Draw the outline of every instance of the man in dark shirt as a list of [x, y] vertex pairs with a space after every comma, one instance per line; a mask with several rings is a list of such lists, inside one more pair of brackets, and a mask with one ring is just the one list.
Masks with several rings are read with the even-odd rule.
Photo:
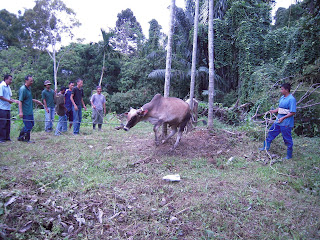
[[70, 99], [72, 103], [73, 115], [73, 134], [75, 135], [79, 134], [81, 119], [82, 121], [82, 105], [84, 109], [87, 110], [83, 100], [83, 91], [82, 87], [83, 85], [83, 81], [82, 79], [78, 79], [77, 82], [77, 86], [72, 89], [72, 93]]
[[65, 106], [67, 109], [66, 115], [69, 122], [69, 129], [71, 129], [73, 120], [73, 112], [72, 107], [73, 105], [70, 99], [72, 92], [73, 87], [74, 89], [74, 82], [71, 81], [69, 84], [69, 89], [66, 90], [65, 95]]

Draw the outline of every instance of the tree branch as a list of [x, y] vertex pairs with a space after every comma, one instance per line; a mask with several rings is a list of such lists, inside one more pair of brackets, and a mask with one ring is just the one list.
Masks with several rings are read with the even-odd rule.
[[297, 109], [301, 109], [311, 107], [317, 105], [319, 105], [320, 103], [319, 101], [318, 103], [316, 103], [312, 104], [299, 107], [297, 107]]

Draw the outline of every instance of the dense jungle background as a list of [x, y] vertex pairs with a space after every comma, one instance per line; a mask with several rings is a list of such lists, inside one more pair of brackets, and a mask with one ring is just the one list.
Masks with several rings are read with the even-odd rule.
[[[287, 9], [279, 8], [274, 17], [270, 16], [274, 0], [245, 0], [237, 1], [225, 0], [215, 2], [214, 37], [215, 83], [214, 101], [216, 104], [215, 115], [229, 124], [240, 124], [254, 117], [258, 117], [271, 108], [276, 108], [280, 95], [278, 88], [281, 83], [288, 82], [292, 84], [292, 91], [298, 102], [298, 112], [296, 119], [295, 131], [298, 135], [319, 136], [320, 110], [319, 105], [320, 99], [318, 90], [320, 82], [320, 10], [319, 1], [315, 0], [298, 1]], [[11, 87], [15, 96], [23, 83], [25, 75], [30, 74], [34, 76], [35, 82], [32, 88], [34, 98], [40, 99], [44, 81], [49, 78], [53, 83], [55, 72], [58, 86], [67, 86], [69, 81], [75, 81], [79, 78], [84, 79], [85, 102], [89, 104], [89, 98], [100, 81], [106, 96], [109, 112], [123, 113], [131, 107], [139, 107], [149, 100], [157, 93], [163, 94], [166, 56], [167, 37], [155, 18], [150, 21], [149, 37], [144, 36], [141, 27], [134, 14], [129, 8], [119, 13], [115, 29], [104, 30], [104, 23], [100, 23], [103, 37], [100, 42], [85, 44], [75, 41], [66, 46], [59, 45], [63, 35], [58, 35], [68, 26], [53, 15], [54, 5], [46, 5], [47, 1], [36, 1], [34, 9], [28, 9], [22, 14], [16, 15], [3, 8], [0, 12], [0, 75], [11, 74], [15, 78]], [[171, 81], [170, 95], [185, 99], [189, 94], [194, 14], [194, 0], [186, 0], [186, 9], [175, 8]], [[201, 101], [199, 113], [206, 114], [208, 95], [208, 14], [207, 1], [200, 0], [200, 19], [198, 33], [197, 66], [195, 97]], [[64, 31], [72, 37], [72, 31], [79, 23], [75, 21]], [[64, 12], [71, 17], [76, 17], [74, 12], [65, 6], [58, 11]], [[234, 108], [245, 104], [246, 109], [236, 112]], [[51, 33], [56, 33], [54, 40]], [[53, 59], [57, 67], [55, 70]]]

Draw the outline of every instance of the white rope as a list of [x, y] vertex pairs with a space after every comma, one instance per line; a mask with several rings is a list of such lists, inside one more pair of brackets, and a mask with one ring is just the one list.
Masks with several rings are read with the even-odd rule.
[[[273, 121], [272, 120], [272, 116], [274, 116], [278, 121], [278, 117], [274, 114], [269, 111], [267, 112], [266, 112], [264, 116], [265, 122], [265, 141], [264, 139], [265, 146], [264, 152], [265, 150], [270, 159], [269, 166], [272, 170], [276, 172], [277, 174], [289, 177], [293, 177], [294, 178], [295, 176], [290, 175], [279, 172], [271, 165], [275, 163], [276, 163], [273, 159], [271, 155], [267, 149], [266, 142], [268, 132], [270, 132], [269, 127], [269, 122]], [[270, 115], [269, 119], [268, 117], [267, 119], [267, 115]], [[272, 129], [271, 131], [273, 131]]]

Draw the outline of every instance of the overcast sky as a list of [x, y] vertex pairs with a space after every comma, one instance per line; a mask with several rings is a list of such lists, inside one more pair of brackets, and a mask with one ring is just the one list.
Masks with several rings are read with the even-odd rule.
[[[67, 7], [72, 8], [76, 13], [76, 17], [82, 25], [79, 29], [75, 29], [74, 32], [76, 38], [81, 38], [85, 39], [84, 43], [95, 42], [102, 40], [100, 28], [107, 30], [110, 28], [114, 28], [117, 20], [117, 14], [126, 9], [130, 8], [137, 20], [141, 25], [145, 36], [148, 38], [149, 22], [155, 18], [162, 27], [164, 33], [168, 34], [169, 19], [170, 11], [169, 6], [172, 0], [89, 0], [85, 1], [79, 0], [63, 0]], [[16, 14], [21, 10], [23, 15], [24, 9], [28, 9], [33, 8], [35, 4], [34, 0], [0, 0], [0, 9], [6, 9], [10, 12]], [[275, 12], [278, 7], [287, 7], [296, 2], [295, 0], [278, 0], [276, 5], [273, 11]], [[176, 6], [184, 8], [184, 0], [176, 0]]]

